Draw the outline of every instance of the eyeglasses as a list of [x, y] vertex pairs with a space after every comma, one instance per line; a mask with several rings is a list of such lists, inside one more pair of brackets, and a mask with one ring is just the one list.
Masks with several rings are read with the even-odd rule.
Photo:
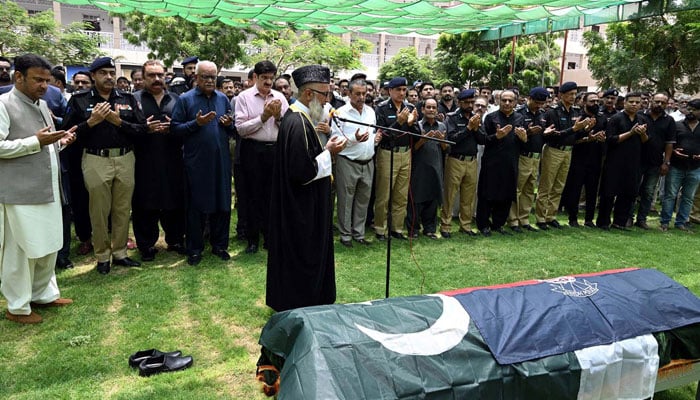
[[310, 90], [325, 97], [327, 97], [329, 96], [331, 92], [330, 91], [326, 92], [321, 92], [323, 91], [316, 90], [312, 88], [307, 88]]
[[199, 78], [203, 80], [204, 81], [215, 81], [217, 77], [216, 75], [199, 75]]

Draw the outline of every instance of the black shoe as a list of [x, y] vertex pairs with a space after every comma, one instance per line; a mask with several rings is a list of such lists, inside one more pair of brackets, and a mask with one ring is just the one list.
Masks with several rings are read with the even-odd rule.
[[245, 251], [246, 254], [253, 254], [258, 252], [258, 245], [256, 244], [249, 244]]
[[523, 225], [522, 228], [528, 231], [533, 232], [537, 232], [537, 229], [528, 224], [529, 225]]
[[536, 225], [539, 229], [544, 231], [549, 230], [549, 225], [548, 227], [547, 223], [541, 222], [536, 223]]
[[613, 229], [624, 231], [630, 231], [630, 229], [624, 226], [617, 224], [613, 223], [611, 226], [612, 230]]
[[198, 265], [201, 261], [202, 257], [201, 253], [197, 253], [193, 254], [190, 254], [187, 259], [188, 264], [192, 266], [194, 266]]
[[634, 225], [644, 230], [648, 230], [650, 229], [648, 225], [645, 221], [636, 221]]
[[67, 258], [58, 258], [56, 262], [56, 268], [63, 269], [70, 269], [74, 268], [74, 266], [72, 262]]
[[410, 236], [411, 239], [418, 239], [419, 235], [418, 232], [413, 232], [415, 233], [411, 233]]
[[581, 226], [578, 222], [577, 220], [570, 220], [568, 224], [569, 224], [570, 227], [577, 228]]
[[176, 252], [179, 254], [183, 255], [186, 254], [186, 250], [184, 245], [180, 244], [174, 244], [172, 245], [168, 245], [167, 250], [167, 251]]
[[146, 350], [139, 351], [133, 354], [129, 358], [129, 366], [133, 368], [138, 368], [139, 364], [144, 360], [150, 357], [155, 357], [163, 355], [172, 356], [181, 356], [181, 351], [166, 352], [166, 353], [160, 351], [156, 349], [150, 349]]
[[193, 358], [189, 356], [184, 357], [178, 356], [160, 355], [160, 356], [145, 358], [139, 365], [139, 376], [148, 376], [163, 372], [170, 372], [183, 370], [193, 365]]
[[521, 227], [517, 226], [510, 226], [510, 229], [515, 232], [520, 234], [524, 232], [523, 231]]
[[503, 235], [508, 236], [512, 236], [512, 233], [506, 230], [502, 227], [500, 227], [496, 229], [493, 230]]
[[460, 228], [460, 233], [462, 233], [472, 237], [476, 236], [478, 235], [474, 232], [470, 230], [465, 230], [467, 229]]
[[375, 236], [378, 241], [382, 241], [382, 242], [386, 240], [386, 236], [382, 234], [376, 234]]
[[433, 232], [427, 232], [429, 233], [424, 233], [425, 236], [431, 238], [429, 239], [437, 240], [438, 238], [438, 236]]
[[370, 242], [363, 238], [359, 238], [361, 239], [354, 239], [357, 243], [362, 245], [367, 246], [371, 245], [371, 242]]
[[352, 242], [352, 241], [348, 239], [349, 240], [340, 239], [340, 242], [344, 247], [351, 248], [353, 247]]
[[585, 221], [584, 226], [591, 228], [596, 228], [596, 225], [591, 221]]
[[442, 237], [448, 239], [446, 238], [451, 238], [451, 233], [447, 231], [441, 231], [440, 234]]
[[401, 240], [407, 240], [408, 238], [402, 233], [394, 231], [393, 231], [390, 233], [392, 238], [393, 238]]
[[229, 253], [224, 249], [213, 249], [212, 252], [212, 254], [220, 258], [221, 260], [226, 261], [230, 260], [231, 257]]
[[550, 226], [557, 229], [561, 229], [563, 228], [559, 222], [556, 219], [546, 223]]
[[597, 227], [600, 228], [602, 230], [606, 231], [610, 231], [610, 225], [601, 225]]
[[113, 259], [113, 264], [116, 265], [128, 267], [137, 267], [141, 265], [139, 262], [135, 261], [128, 257], [125, 257], [121, 259]]
[[104, 262], [98, 262], [96, 266], [96, 269], [100, 274], [104, 275], [108, 274], [110, 271], [110, 264], [109, 260]]
[[143, 251], [141, 251], [141, 257], [142, 261], [146, 262], [153, 261], [155, 260], [155, 256], [158, 250], [153, 247], [151, 247]]
[[489, 228], [483, 228], [485, 229], [481, 230], [481, 234], [485, 237], [490, 237], [491, 235], [491, 229]]

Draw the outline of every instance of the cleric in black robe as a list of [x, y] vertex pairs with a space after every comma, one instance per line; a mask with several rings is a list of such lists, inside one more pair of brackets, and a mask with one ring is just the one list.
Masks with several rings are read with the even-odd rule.
[[309, 65], [297, 69], [291, 74], [298, 89], [297, 102], [290, 106], [280, 125], [273, 168], [268, 236], [267, 305], [278, 312], [299, 307], [334, 303], [336, 298], [332, 227], [331, 168], [331, 155], [344, 149], [346, 138], [333, 136], [323, 148], [314, 128], [323, 116], [323, 108], [329, 91], [330, 73], [328, 68], [317, 65]]
[[518, 162], [522, 143], [527, 141], [527, 134], [524, 128], [524, 118], [522, 114], [514, 112], [516, 97], [514, 92], [506, 90], [501, 94], [499, 110], [489, 114], [485, 118], [480, 133], [477, 137], [477, 141], [485, 146], [478, 183], [478, 198], [476, 214], [477, 227], [484, 236], [490, 236], [492, 229], [502, 234], [507, 234], [503, 229], [512, 203], [516, 198], [516, 194], [518, 174]]

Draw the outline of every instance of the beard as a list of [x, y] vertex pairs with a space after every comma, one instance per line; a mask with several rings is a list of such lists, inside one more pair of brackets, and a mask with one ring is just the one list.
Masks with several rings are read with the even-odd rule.
[[598, 113], [599, 109], [600, 108], [596, 105], [588, 105], [587, 104], [586, 109], [589, 113], [594, 115]]
[[323, 109], [323, 105], [317, 100], [315, 96], [314, 97], [309, 104], [309, 115], [314, 125], [319, 123], [323, 117], [324, 112]]

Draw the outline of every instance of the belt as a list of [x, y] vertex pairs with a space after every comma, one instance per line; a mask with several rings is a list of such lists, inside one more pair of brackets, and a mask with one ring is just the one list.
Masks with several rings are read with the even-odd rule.
[[371, 158], [367, 160], [357, 160], [351, 159], [344, 155], [340, 154], [339, 155], [339, 156], [351, 162], [362, 165], [365, 165], [371, 162], [372, 162], [372, 158]]
[[535, 152], [522, 152], [520, 155], [524, 157], [536, 159], [540, 159], [541, 155], [541, 153]]
[[246, 142], [252, 145], [265, 146], [275, 146], [276, 144], [276, 142], [272, 142], [260, 141], [252, 139], [244, 139]]
[[571, 151], [573, 148], [573, 146], [557, 145], [549, 145], [549, 147], [564, 151]]
[[[393, 152], [406, 152], [410, 150], [410, 146], [394, 146], [393, 148]], [[380, 148], [382, 149], [391, 151], [392, 150], [389, 146], [381, 145]]]
[[115, 157], [122, 156], [132, 151], [132, 147], [123, 147], [121, 148], [112, 148], [94, 149], [86, 148], [84, 149], [85, 153], [102, 157]]
[[455, 154], [449, 154], [449, 157], [454, 158], [461, 161], [472, 161], [476, 159], [478, 157], [476, 156], [465, 155]]

